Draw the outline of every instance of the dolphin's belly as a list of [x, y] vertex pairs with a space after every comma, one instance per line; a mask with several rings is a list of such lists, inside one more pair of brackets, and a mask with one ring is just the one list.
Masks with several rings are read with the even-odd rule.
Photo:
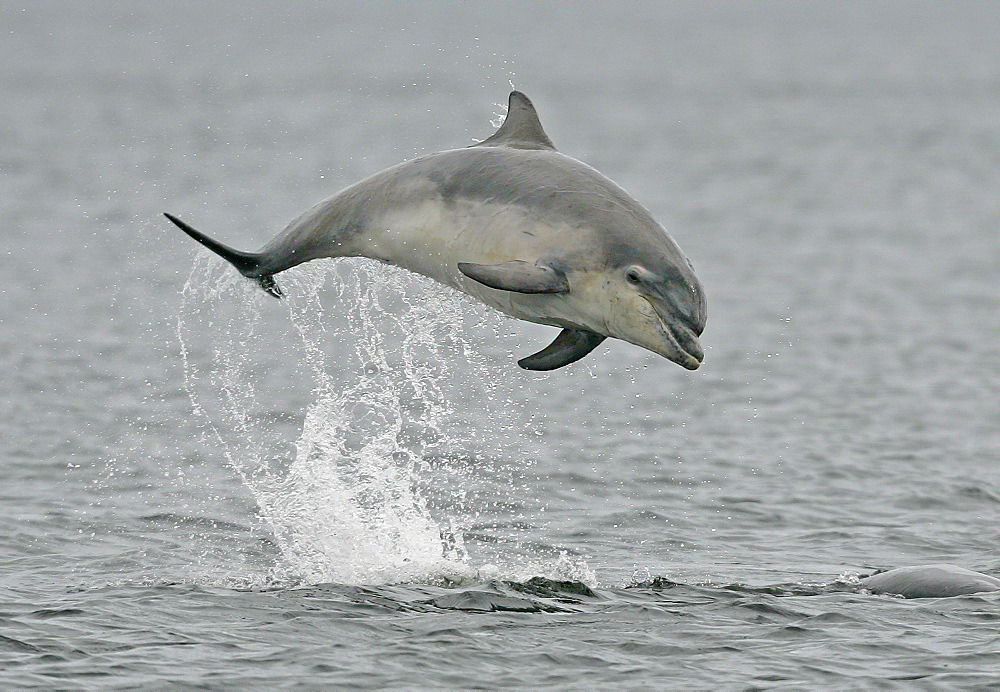
[[578, 293], [558, 294], [527, 294], [494, 289], [472, 280], [459, 271], [458, 263], [496, 264], [517, 260], [533, 263], [557, 253], [563, 254], [572, 242], [580, 242], [581, 229], [548, 223], [515, 206], [482, 202], [446, 203], [440, 200], [426, 200], [417, 205], [408, 205], [385, 215], [370, 229], [363, 254], [425, 276], [464, 293], [492, 308], [518, 319], [547, 325], [603, 331], [607, 329], [603, 307], [581, 299]]
[[425, 276], [463, 292], [503, 312], [522, 319], [529, 319], [525, 314], [534, 314], [536, 301], [529, 300], [527, 307], [521, 307], [517, 296], [539, 298], [487, 288], [463, 275], [457, 267], [460, 262], [491, 264], [520, 260], [534, 263], [559, 246], [561, 231], [532, 218], [526, 211], [515, 206], [473, 201], [447, 203], [440, 199], [427, 199], [417, 204], [407, 205], [391, 210], [372, 222], [360, 253]]

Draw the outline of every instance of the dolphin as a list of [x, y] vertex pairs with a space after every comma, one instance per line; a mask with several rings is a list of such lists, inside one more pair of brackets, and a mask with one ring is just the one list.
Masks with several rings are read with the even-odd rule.
[[889, 594], [900, 595], [906, 598], [938, 598], [994, 591], [1000, 591], [1000, 579], [989, 575], [948, 564], [934, 564], [899, 568], [875, 574], [861, 579], [861, 586], [872, 594]]
[[235, 250], [205, 235], [169, 213], [166, 217], [197, 241], [224, 258], [273, 297], [283, 296], [273, 275], [305, 262], [324, 257], [368, 257], [415, 272], [458, 290], [517, 319], [563, 328], [551, 345], [517, 362], [525, 370], [545, 371], [563, 367], [586, 356], [609, 336], [646, 348], [692, 371], [704, 360], [699, 340], [706, 322], [706, 300], [690, 263], [667, 232], [638, 201], [595, 169], [557, 151], [542, 126], [532, 102], [517, 90], [510, 94], [506, 119], [493, 135], [475, 145], [431, 154], [393, 166], [350, 186], [303, 213], [257, 253]]

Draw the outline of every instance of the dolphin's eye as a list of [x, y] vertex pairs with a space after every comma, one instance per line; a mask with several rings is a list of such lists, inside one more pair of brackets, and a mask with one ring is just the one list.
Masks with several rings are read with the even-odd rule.
[[625, 277], [627, 281], [633, 284], [639, 284], [641, 281], [641, 276], [639, 272], [636, 268], [629, 268], [625, 273]]

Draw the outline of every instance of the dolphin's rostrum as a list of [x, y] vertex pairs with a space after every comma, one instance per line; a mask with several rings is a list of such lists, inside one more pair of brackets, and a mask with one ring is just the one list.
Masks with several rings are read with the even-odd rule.
[[224, 258], [273, 296], [282, 297], [273, 275], [309, 260], [325, 257], [366, 256], [430, 277], [515, 318], [563, 328], [555, 340], [543, 350], [518, 362], [528, 370], [553, 370], [585, 357], [607, 337], [618, 338], [651, 350], [689, 369], [698, 368], [704, 356], [698, 340], [705, 326], [706, 308], [703, 290], [683, 252], [643, 206], [598, 171], [555, 150], [526, 95], [512, 91], [505, 121], [494, 135], [474, 146], [427, 155], [384, 170], [345, 189], [307, 211], [257, 253], [238, 251], [214, 240], [169, 214], [165, 216], [196, 240]]

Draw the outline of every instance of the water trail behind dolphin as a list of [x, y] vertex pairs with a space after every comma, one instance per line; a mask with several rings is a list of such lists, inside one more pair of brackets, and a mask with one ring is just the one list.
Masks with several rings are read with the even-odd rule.
[[[462, 296], [373, 262], [317, 262], [283, 274], [291, 320], [284, 310], [261, 309], [266, 297], [220, 261], [202, 252], [187, 283], [178, 329], [184, 351], [188, 392], [225, 449], [228, 461], [252, 492], [281, 552], [277, 578], [305, 582], [377, 583], [475, 577], [463, 540], [463, 531], [479, 519], [484, 507], [469, 504], [469, 489], [491, 474], [510, 497], [495, 498], [509, 508], [515, 491], [511, 482], [529, 462], [522, 447], [523, 407], [513, 407], [488, 372], [484, 356], [469, 348], [463, 337], [474, 326], [497, 330], [501, 318], [471, 310]], [[490, 450], [493, 462], [479, 469], [469, 450]], [[518, 458], [517, 469], [496, 460]]]

